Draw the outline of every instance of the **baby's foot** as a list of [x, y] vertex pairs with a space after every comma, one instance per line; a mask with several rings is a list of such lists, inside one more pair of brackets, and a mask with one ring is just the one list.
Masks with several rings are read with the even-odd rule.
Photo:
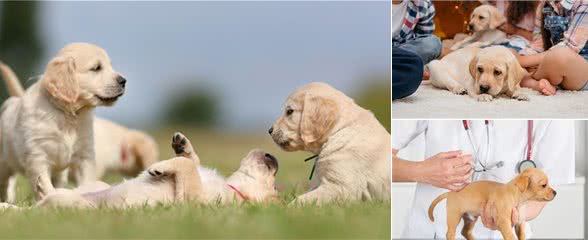
[[536, 89], [544, 95], [548, 96], [555, 95], [555, 94], [557, 90], [555, 86], [551, 85], [551, 83], [546, 79], [540, 79], [538, 85], [538, 89]]

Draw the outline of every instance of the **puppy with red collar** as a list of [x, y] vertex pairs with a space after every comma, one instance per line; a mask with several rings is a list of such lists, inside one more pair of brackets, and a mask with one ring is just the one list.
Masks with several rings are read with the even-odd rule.
[[99, 182], [83, 185], [75, 189], [58, 189], [52, 194], [41, 200], [37, 206], [93, 208], [103, 206], [117, 208], [122, 208], [176, 202], [192, 201], [204, 203], [224, 203], [248, 201], [255, 202], [267, 202], [276, 200], [278, 195], [275, 185], [275, 177], [278, 170], [278, 163], [275, 157], [260, 150], [252, 150], [241, 161], [239, 169], [226, 179], [220, 175], [214, 170], [200, 166], [200, 161], [188, 139], [180, 133], [175, 133], [172, 140], [172, 146], [177, 156], [171, 159], [155, 163], [137, 177], [114, 186]]

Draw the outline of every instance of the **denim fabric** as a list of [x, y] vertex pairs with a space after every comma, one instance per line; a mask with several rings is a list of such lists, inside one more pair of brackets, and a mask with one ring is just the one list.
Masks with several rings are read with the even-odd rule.
[[400, 45], [399, 44], [399, 48], [412, 52], [419, 56], [424, 64], [426, 64], [433, 60], [438, 58], [440, 56], [442, 48], [442, 44], [439, 38], [433, 35], [428, 35], [430, 36], [416, 38], [408, 41]]
[[423, 78], [423, 70], [424, 66], [420, 57], [414, 53], [400, 48], [392, 48], [392, 100], [406, 97], [416, 92]]

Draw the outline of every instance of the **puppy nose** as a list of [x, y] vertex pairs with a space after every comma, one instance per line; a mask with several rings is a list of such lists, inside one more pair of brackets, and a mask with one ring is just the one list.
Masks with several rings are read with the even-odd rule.
[[553, 192], [554, 198], [557, 194], [557, 193], [554, 189]]
[[116, 80], [120, 86], [121, 85], [123, 88], [125, 85], [127, 80], [123, 77], [119, 75]]
[[268, 131], [269, 134], [272, 134], [273, 132], [273, 127], [271, 127]]
[[468, 26], [468, 30], [472, 30], [473, 28], [473, 24], [468, 24], [467, 28]]
[[480, 92], [483, 93], [487, 93], [489, 90], [490, 89], [489, 86], [485, 85], [480, 85]]

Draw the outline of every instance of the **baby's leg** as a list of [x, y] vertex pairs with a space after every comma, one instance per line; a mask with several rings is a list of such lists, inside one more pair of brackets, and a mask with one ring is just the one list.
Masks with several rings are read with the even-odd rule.
[[588, 81], [588, 62], [582, 57], [572, 50], [565, 47], [560, 47], [549, 50], [543, 59], [537, 70], [533, 75], [533, 79], [545, 79], [549, 81], [551, 85], [557, 86], [558, 85], [567, 90], [580, 90], [585, 86]]
[[535, 79], [528, 75], [521, 80], [521, 87], [524, 87], [533, 89], [543, 94], [548, 96], [553, 95], [556, 93], [557, 89], [555, 86], [551, 85], [551, 83], [546, 79], [535, 80]]

